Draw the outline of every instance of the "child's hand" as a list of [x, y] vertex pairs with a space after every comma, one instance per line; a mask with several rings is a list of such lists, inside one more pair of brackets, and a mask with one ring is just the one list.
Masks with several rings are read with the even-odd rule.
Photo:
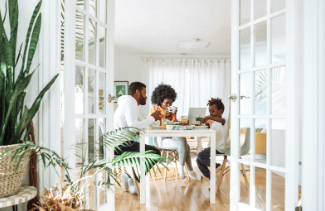
[[212, 120], [210, 120], [210, 119], [205, 122], [211, 127], [211, 125], [216, 121]]
[[209, 121], [210, 117], [211, 116], [205, 116], [202, 121], [202, 123], [206, 123], [208, 119]]

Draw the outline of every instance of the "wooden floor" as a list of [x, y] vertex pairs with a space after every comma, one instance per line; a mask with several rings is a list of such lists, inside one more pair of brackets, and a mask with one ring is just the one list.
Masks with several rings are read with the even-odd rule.
[[[146, 205], [140, 205], [140, 201], [138, 195], [133, 195], [128, 192], [121, 191], [116, 191], [115, 198], [115, 210], [120, 211], [137, 211], [142, 210], [159, 211], [172, 210], [178, 211], [182, 210], [186, 211], [195, 210], [202, 211], [206, 210], [221, 211], [228, 211], [230, 201], [229, 197], [230, 193], [230, 173], [226, 174], [223, 180], [220, 194], [216, 193], [216, 204], [212, 205], [209, 202], [209, 180], [205, 178], [201, 181], [175, 179], [172, 175], [174, 170], [170, 169], [169, 175], [166, 184], [160, 174], [154, 183], [152, 179], [147, 186]], [[272, 211], [284, 210], [285, 180], [284, 178], [276, 174], [272, 173]], [[255, 207], [261, 210], [265, 210], [266, 180], [266, 171], [260, 168], [256, 168], [255, 173], [256, 182], [255, 183], [256, 202]], [[249, 204], [249, 186], [246, 185], [242, 176], [241, 175], [240, 183], [241, 187], [240, 190], [241, 202]], [[250, 175], [249, 168], [246, 169], [247, 176], [249, 182]]]

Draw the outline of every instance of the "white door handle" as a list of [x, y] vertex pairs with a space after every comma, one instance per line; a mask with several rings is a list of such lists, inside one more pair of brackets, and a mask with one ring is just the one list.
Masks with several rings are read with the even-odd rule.
[[245, 98], [249, 99], [251, 97], [244, 96], [240, 96], [241, 101], [244, 97]]
[[115, 100], [116, 100], [116, 97], [111, 95], [110, 93], [108, 96], [108, 102], [110, 103]]
[[228, 97], [228, 99], [233, 101], [234, 103], [236, 101], [237, 97], [235, 93], [231, 95]]

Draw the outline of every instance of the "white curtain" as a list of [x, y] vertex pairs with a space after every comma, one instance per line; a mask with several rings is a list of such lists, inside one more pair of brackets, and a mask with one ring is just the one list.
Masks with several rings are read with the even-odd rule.
[[[174, 105], [178, 107], [178, 117], [180, 120], [180, 116], [187, 116], [189, 107], [206, 107], [208, 100], [212, 97], [217, 98], [217, 97], [221, 98], [225, 106], [225, 111], [223, 117], [228, 121], [230, 110], [228, 96], [230, 95], [231, 79], [231, 67], [230, 60], [226, 59], [150, 59], [143, 59], [146, 67], [149, 73], [149, 85], [147, 90], [150, 104], [151, 106], [151, 94], [155, 87], [162, 83], [169, 84], [175, 89], [178, 94], [178, 97], [175, 102]], [[228, 134], [229, 124], [226, 124], [225, 130], [225, 134]]]

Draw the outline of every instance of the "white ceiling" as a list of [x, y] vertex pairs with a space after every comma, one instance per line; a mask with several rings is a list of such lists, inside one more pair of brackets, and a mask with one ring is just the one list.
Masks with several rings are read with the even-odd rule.
[[[115, 31], [115, 52], [119, 54], [121, 53], [138, 54], [158, 54], [165, 55], [186, 53], [187, 54], [222, 55], [230, 55], [230, 43], [231, 39], [230, 30], [230, 0], [116, 0]], [[198, 38], [204, 41], [209, 41], [210, 43], [207, 48], [201, 49], [179, 49], [177, 46], [179, 41], [192, 41]]]

